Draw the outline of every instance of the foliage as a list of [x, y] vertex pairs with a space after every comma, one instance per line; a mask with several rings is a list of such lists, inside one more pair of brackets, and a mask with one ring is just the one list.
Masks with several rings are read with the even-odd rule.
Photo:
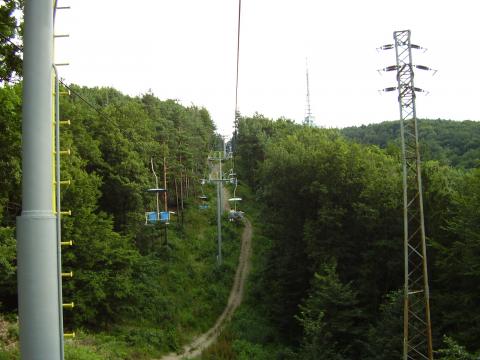
[[[264, 264], [250, 290], [255, 297], [258, 314], [250, 304], [234, 321], [234, 342], [238, 339], [265, 348], [273, 344], [278, 348], [289, 345], [303, 358], [324, 356], [328, 358], [395, 359], [400, 357], [402, 349], [402, 294], [398, 292], [403, 283], [403, 239], [400, 154], [397, 139], [399, 123], [389, 123], [339, 131], [302, 127], [282, 119], [276, 122], [257, 115], [252, 118], [239, 118], [239, 129], [234, 146], [238, 149], [237, 164], [240, 174], [255, 190], [253, 197], [262, 202], [262, 226], [269, 245], [264, 251]], [[463, 170], [475, 165], [475, 137], [478, 132], [477, 123], [421, 120], [420, 124], [421, 142], [424, 156], [423, 173], [425, 219], [427, 235], [434, 342], [434, 348], [438, 348], [444, 333], [465, 345], [468, 351], [478, 351], [479, 320], [472, 310], [479, 307], [478, 280], [478, 215], [479, 174], [477, 170]], [[343, 316], [362, 321], [337, 321], [329, 317], [322, 299], [336, 288], [328, 285], [327, 278], [334, 279], [329, 283], [348, 287], [341, 294], [350, 294], [349, 300], [356, 302]], [[337, 270], [319, 281], [317, 273], [334, 258]], [[270, 336], [259, 336], [257, 342], [253, 341], [244, 329], [254, 323], [259, 324], [259, 332]], [[377, 144], [385, 149], [370, 145], [361, 145], [346, 139], [341, 133], [364, 142]], [[348, 341], [350, 335], [341, 332], [343, 326], [352, 331], [354, 341]], [[352, 354], [341, 353], [350, 346], [356, 347]], [[313, 307], [312, 293], [319, 302]], [[460, 166], [453, 169], [448, 164]]]
[[330, 262], [324, 264], [318, 273], [314, 274], [308, 297], [299, 307], [300, 313], [296, 317], [303, 329], [303, 337], [301, 355], [301, 359], [339, 359], [356, 359], [360, 353], [362, 334], [359, 325], [362, 320], [356, 297], [349, 284], [342, 284], [336, 273], [336, 262]]
[[[421, 154], [423, 159], [440, 161], [441, 163], [457, 167], [472, 168], [479, 166], [480, 152], [480, 126], [479, 122], [469, 120], [463, 121], [419, 119], [418, 124], [419, 139], [421, 143]], [[363, 125], [359, 127], [350, 127], [342, 129], [341, 132], [347, 137], [364, 144], [373, 144], [385, 148], [400, 147], [400, 126], [398, 121], [390, 121], [377, 124]]]
[[479, 313], [471, 310], [480, 307], [480, 290], [478, 286], [480, 279], [480, 269], [479, 265], [480, 251], [480, 232], [478, 220], [480, 215], [479, 211], [480, 201], [480, 171], [475, 169], [457, 180], [457, 191], [453, 194], [451, 215], [446, 221], [444, 228], [445, 235], [434, 242], [435, 256], [434, 269], [437, 275], [434, 279], [434, 289], [439, 295], [434, 299], [437, 309], [434, 313], [439, 320], [441, 326], [442, 334], [447, 334], [454, 339], [467, 345], [468, 350], [479, 350], [480, 334], [478, 328], [480, 321]]
[[[87, 343], [83, 346], [67, 345], [67, 358], [88, 359], [92, 358], [137, 359], [177, 349], [194, 334], [207, 329], [221, 312], [226, 302], [233, 277], [239, 248], [238, 244], [241, 228], [227, 224], [224, 228], [224, 267], [218, 268], [215, 261], [216, 250], [213, 202], [207, 211], [198, 211], [199, 180], [208, 172], [206, 165], [207, 155], [216, 137], [212, 120], [206, 110], [195, 106], [185, 107], [172, 100], [162, 101], [150, 94], [130, 98], [111, 88], [89, 88], [70, 85], [72, 96], [61, 98], [61, 118], [71, 120], [71, 126], [61, 128], [61, 147], [71, 149], [71, 156], [61, 158], [62, 179], [70, 179], [72, 183], [61, 187], [62, 210], [72, 210], [72, 216], [62, 216], [62, 238], [73, 241], [73, 247], [64, 247], [62, 265], [65, 272], [73, 271], [73, 278], [63, 278], [63, 294], [65, 302], [75, 302], [74, 310], [64, 310], [65, 330], [69, 331], [83, 328], [90, 332], [109, 332], [111, 336], [96, 336], [94, 349]], [[14, 230], [15, 219], [20, 213], [20, 192], [21, 84], [0, 88], [0, 233], [0, 303], [3, 311], [12, 312], [16, 310], [16, 262]], [[160, 181], [159, 186], [163, 186], [163, 166], [165, 162], [169, 192], [166, 205], [162, 195], [160, 207], [176, 212], [168, 228], [168, 244], [164, 234], [164, 226], [144, 226], [144, 212], [156, 209], [155, 198], [144, 190], [156, 186], [150, 163], [152, 158]], [[211, 197], [214, 190], [206, 186], [205, 191]]]
[[16, 17], [16, 11], [23, 9], [23, 0], [3, 0], [0, 6], [0, 83], [6, 83], [19, 78], [22, 74], [21, 46], [17, 43], [21, 35], [20, 26]]
[[19, 155], [21, 147], [21, 138], [20, 134], [21, 130], [20, 116], [21, 110], [21, 85], [12, 86], [6, 85], [0, 88], [0, 187], [0, 226], [14, 225], [15, 221], [15, 216], [18, 212], [20, 200], [20, 190], [21, 168]]
[[444, 339], [444, 343], [446, 347], [441, 349], [437, 351], [440, 360], [475, 360], [479, 358], [467, 352], [463, 346], [461, 346], [452, 339], [445, 336]]
[[371, 325], [368, 331], [367, 350], [367, 354], [366, 359], [398, 360], [402, 357], [403, 341], [403, 293], [399, 291], [393, 291], [385, 296], [384, 302], [380, 305], [378, 317], [375, 323]]

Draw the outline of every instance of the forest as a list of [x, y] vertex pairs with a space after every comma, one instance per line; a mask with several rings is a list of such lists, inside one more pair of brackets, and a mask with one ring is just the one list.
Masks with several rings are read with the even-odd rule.
[[[393, 135], [382, 137], [385, 133], [398, 133], [399, 121], [354, 129], [325, 129], [305, 127], [284, 119], [274, 121], [258, 115], [240, 119], [236, 148], [238, 171], [251, 190], [250, 198], [261, 211], [262, 221], [256, 224], [259, 232], [249, 297], [225, 337], [223, 347], [243, 355], [240, 359], [400, 359], [402, 346], [402, 294], [403, 278], [401, 170], [400, 153]], [[459, 148], [467, 135], [474, 139], [479, 123], [420, 120], [420, 143], [425, 139], [421, 129], [429, 129], [425, 142], [439, 145], [429, 160], [423, 161], [424, 199], [425, 205], [434, 343], [437, 359], [474, 359], [480, 348], [480, 324], [478, 315], [480, 270], [478, 263], [480, 254], [479, 215], [480, 172], [476, 167], [466, 168], [459, 159], [469, 158]], [[360, 144], [355, 137], [385, 145], [391, 142], [384, 150], [375, 145]], [[222, 346], [211, 349], [211, 359], [218, 358]], [[464, 150], [473, 153], [479, 148], [471, 143]], [[432, 157], [435, 153], [445, 154], [439, 161]], [[448, 136], [449, 146], [444, 143]]]
[[[221, 149], [221, 141], [207, 109], [170, 100], [160, 100], [152, 92], [130, 97], [113, 88], [83, 86], [63, 83], [60, 114], [71, 123], [62, 129], [61, 147], [70, 149], [70, 155], [62, 159], [62, 177], [71, 181], [62, 190], [62, 208], [71, 210], [71, 216], [63, 217], [62, 236], [73, 244], [64, 250], [62, 267], [74, 276], [63, 281], [64, 302], [74, 302], [74, 308], [64, 310], [64, 329], [77, 332], [76, 339], [66, 341], [65, 360], [152, 359], [182, 348], [194, 336], [210, 328], [225, 307], [238, 261], [241, 224], [224, 221], [224, 265], [216, 266], [214, 188], [210, 185], [202, 186], [200, 180], [209, 176], [208, 152]], [[200, 356], [204, 360], [341, 360], [400, 359], [402, 354], [403, 218], [401, 162], [398, 121], [341, 129], [308, 127], [283, 118], [275, 120], [258, 115], [240, 116], [229, 146], [233, 151], [243, 209], [254, 226], [252, 263], [245, 300], [217, 341]], [[474, 360], [480, 357], [480, 122], [419, 119], [433, 334], [436, 360]], [[21, 27], [17, 28], [13, 13], [22, 6], [22, 1], [5, 0], [0, 7], [0, 359], [19, 359], [18, 336], [15, 221], [21, 212], [21, 134], [22, 106]], [[155, 197], [145, 190], [155, 186], [152, 163], [160, 175], [166, 169], [167, 200], [165, 205], [174, 213], [169, 227], [145, 225], [145, 212], [155, 209]], [[199, 194], [207, 194], [209, 208], [199, 208]]]
[[[65, 302], [74, 301], [75, 308], [64, 311], [65, 329], [79, 333], [78, 343], [82, 344], [82, 332], [103, 333], [98, 342], [115, 349], [114, 359], [139, 359], [176, 349], [193, 334], [207, 328], [220, 313], [226, 300], [238, 252], [237, 243], [227, 241], [238, 237], [238, 227], [225, 225], [225, 266], [220, 270], [215, 262], [216, 251], [214, 207], [198, 211], [198, 197], [202, 192], [213, 193], [213, 187], [201, 188], [200, 179], [208, 176], [207, 154], [218, 143], [209, 114], [204, 108], [185, 107], [172, 100], [162, 101], [148, 93], [132, 99], [111, 88], [89, 88], [69, 85], [71, 95], [61, 98], [61, 115], [72, 123], [62, 131], [62, 147], [69, 148], [71, 154], [62, 161], [62, 177], [72, 182], [62, 190], [62, 208], [72, 210], [72, 216], [63, 218], [62, 237], [74, 245], [64, 250], [62, 266], [65, 272], [73, 271], [73, 277], [64, 279], [63, 294]], [[21, 83], [14, 85], [5, 85], [0, 88], [0, 279], [0, 309], [6, 320], [14, 320], [17, 306], [15, 220], [21, 210]], [[152, 158], [163, 187], [163, 163], [167, 168], [168, 209], [174, 212], [166, 239], [163, 225], [145, 227], [145, 212], [155, 210], [155, 196], [145, 190], [156, 186], [151, 167]], [[66, 348], [66, 358], [76, 359], [77, 348]], [[12, 337], [18, 332], [12, 324]], [[101, 353], [105, 350], [96, 348], [95, 352]], [[126, 348], [119, 349], [118, 342]]]

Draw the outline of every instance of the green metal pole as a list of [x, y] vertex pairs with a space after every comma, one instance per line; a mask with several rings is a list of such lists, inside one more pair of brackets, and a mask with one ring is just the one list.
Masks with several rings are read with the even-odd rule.
[[53, 167], [52, 100], [53, 27], [53, 2], [49, 0], [25, 0], [24, 69], [22, 141], [22, 214], [17, 219], [17, 246], [18, 296], [20, 335], [20, 351], [22, 360], [56, 360], [61, 359], [60, 329], [59, 325], [60, 321], [58, 298], [56, 217], [53, 211]]

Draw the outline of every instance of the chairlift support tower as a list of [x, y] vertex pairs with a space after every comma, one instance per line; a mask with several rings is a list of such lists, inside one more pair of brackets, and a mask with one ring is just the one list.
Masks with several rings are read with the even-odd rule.
[[218, 246], [217, 261], [218, 265], [222, 265], [222, 238], [221, 221], [221, 217], [223, 212], [222, 203], [223, 203], [222, 199], [223, 183], [229, 181], [229, 179], [223, 177], [222, 166], [222, 162], [230, 158], [230, 154], [228, 154], [224, 151], [212, 151], [208, 157], [208, 160], [213, 162], [218, 161], [218, 178], [209, 178], [209, 181], [216, 183], [217, 199], [217, 248]]
[[50, 0], [26, 0], [25, 5], [24, 67], [22, 141], [22, 213], [17, 219], [17, 253], [20, 350], [22, 360], [45, 359], [55, 360], [63, 358], [61, 339], [62, 335], [59, 297], [57, 231], [54, 190], [53, 158], [55, 143], [52, 125], [53, 103], [52, 99], [53, 89], [52, 75], [53, 55], [53, 25], [54, 3]]
[[395, 48], [396, 56], [396, 65], [386, 67], [384, 71], [397, 71], [397, 87], [384, 89], [384, 91], [398, 90], [398, 97], [400, 112], [401, 137], [403, 170], [404, 232], [404, 325], [403, 360], [433, 360], [429, 287], [427, 265], [426, 240], [424, 218], [420, 155], [415, 101], [417, 92], [423, 92], [414, 86], [414, 68], [425, 70], [433, 70], [425, 66], [412, 64], [412, 49], [423, 49], [419, 46], [411, 43], [411, 30], [394, 31], [395, 45], [386, 45], [380, 48], [386, 50]]

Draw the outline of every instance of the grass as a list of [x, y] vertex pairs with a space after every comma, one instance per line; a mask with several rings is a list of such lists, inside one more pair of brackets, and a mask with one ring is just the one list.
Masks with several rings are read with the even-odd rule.
[[[159, 241], [153, 244], [148, 254], [144, 255], [142, 262], [137, 270], [139, 275], [139, 290], [143, 295], [137, 304], [127, 304], [139, 313], [137, 317], [128, 319], [116, 319], [115, 324], [110, 325], [108, 331], [98, 332], [76, 329], [77, 337], [73, 340], [67, 340], [65, 344], [65, 360], [138, 360], [159, 357], [163, 354], [178, 350], [195, 336], [209, 329], [214, 323], [226, 305], [238, 261], [242, 226], [228, 222], [226, 213], [222, 222], [223, 244], [223, 264], [219, 267], [216, 262], [217, 246], [215, 199], [210, 195], [210, 208], [200, 210], [197, 203], [191, 204], [185, 212], [183, 229], [177, 226], [174, 221], [169, 225], [167, 246]], [[19, 359], [18, 351], [16, 345], [6, 348], [11, 340], [3, 339], [0, 335], [0, 360]]]
[[226, 221], [226, 214], [222, 223], [223, 245], [222, 243], [223, 263], [220, 267], [216, 264], [217, 245], [216, 222], [216, 209], [213, 203], [215, 199], [210, 197], [210, 208], [200, 210], [196, 204], [186, 210], [184, 227], [178, 230], [173, 222], [168, 233], [169, 245], [155, 248], [152, 255], [146, 256], [141, 271], [144, 277], [145, 294], [141, 304], [136, 304], [142, 312], [137, 319], [123, 319], [107, 333], [88, 334], [83, 332], [79, 339], [68, 345], [68, 360], [99, 359], [145, 359], [153, 357], [159, 357], [163, 354], [178, 350], [195, 336], [209, 329], [214, 323], [225, 307], [233, 280], [238, 260], [242, 227]]
[[277, 340], [278, 334], [265, 315], [267, 311], [262, 306], [258, 289], [262, 286], [261, 279], [266, 263], [266, 254], [271, 244], [271, 239], [266, 238], [263, 234], [262, 209], [256, 201], [255, 196], [247, 186], [239, 186], [237, 192], [242, 198], [241, 209], [252, 223], [253, 228], [251, 268], [249, 277], [246, 284], [246, 292], [244, 301], [237, 310], [231, 321], [215, 343], [203, 352], [199, 359], [204, 360], [248, 360], [253, 359], [257, 360], [284, 359], [293, 358], [290, 350], [281, 346]]

